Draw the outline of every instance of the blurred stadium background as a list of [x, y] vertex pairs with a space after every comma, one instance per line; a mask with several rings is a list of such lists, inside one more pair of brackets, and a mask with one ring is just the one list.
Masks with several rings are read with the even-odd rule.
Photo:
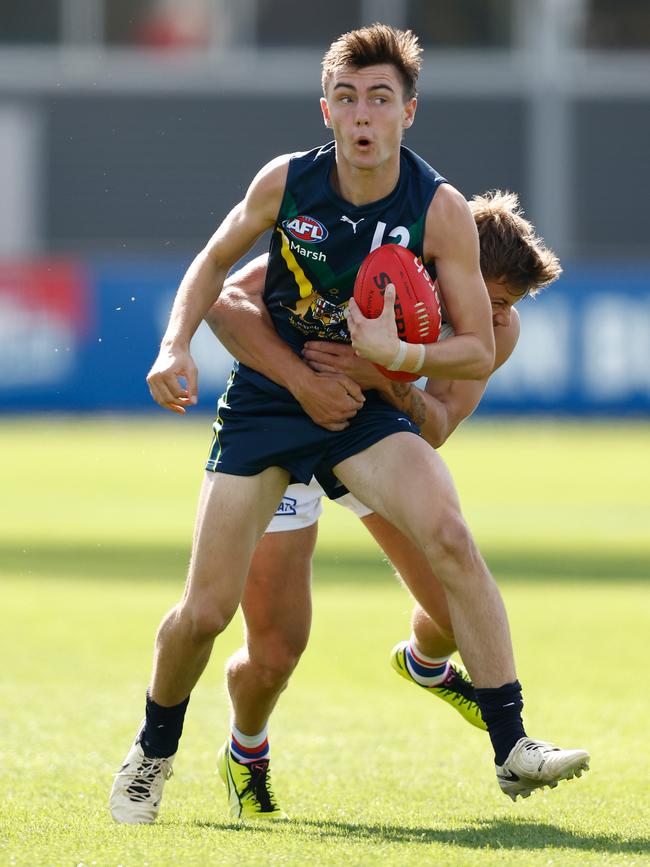
[[[332, 38], [344, 30], [379, 19], [415, 29], [426, 46], [418, 118], [406, 141], [468, 196], [493, 187], [518, 191], [528, 214], [562, 258], [566, 275], [547, 295], [522, 307], [525, 335], [512, 362], [496, 377], [480, 412], [646, 415], [650, 409], [650, 171], [650, 6], [643, 0], [332, 0], [306, 7], [278, 0], [0, 0], [0, 412], [65, 411], [155, 411], [144, 383], [179, 277], [261, 164], [277, 153], [309, 148], [328, 139], [318, 108], [320, 57]], [[202, 409], [211, 412], [230, 361], [208, 335], [199, 334], [194, 347], [202, 375]]]

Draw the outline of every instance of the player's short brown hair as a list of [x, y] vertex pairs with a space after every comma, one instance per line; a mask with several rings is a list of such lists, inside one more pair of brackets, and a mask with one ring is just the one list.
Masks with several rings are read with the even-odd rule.
[[534, 295], [557, 279], [562, 272], [559, 260], [555, 253], [545, 245], [543, 239], [536, 235], [535, 227], [524, 217], [517, 194], [498, 190], [474, 196], [469, 205], [476, 222], [480, 241], [480, 254], [481, 270], [485, 279], [504, 280], [513, 290]]
[[345, 33], [333, 42], [323, 58], [321, 80], [324, 94], [334, 72], [345, 67], [351, 67], [357, 69], [380, 64], [391, 64], [396, 67], [402, 80], [405, 102], [417, 95], [416, 87], [421, 65], [421, 48], [417, 36], [409, 30], [399, 30], [388, 25], [380, 23], [375, 24]]

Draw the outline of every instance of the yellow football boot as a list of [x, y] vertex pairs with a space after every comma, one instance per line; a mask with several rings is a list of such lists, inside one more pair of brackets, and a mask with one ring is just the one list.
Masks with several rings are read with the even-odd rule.
[[390, 661], [392, 668], [403, 678], [430, 694], [437, 696], [449, 704], [460, 713], [462, 717], [472, 725], [486, 732], [487, 728], [483, 720], [475, 697], [474, 688], [467, 672], [463, 665], [456, 661], [450, 661], [450, 673], [445, 682], [437, 686], [427, 687], [420, 684], [413, 678], [408, 670], [405, 657], [409, 641], [402, 641], [395, 646], [391, 652]]
[[230, 815], [234, 818], [244, 820], [285, 820], [289, 817], [277, 804], [271, 785], [269, 765], [269, 760], [265, 759], [245, 764], [237, 762], [231, 755], [228, 740], [218, 753], [217, 762], [218, 772], [228, 792]]

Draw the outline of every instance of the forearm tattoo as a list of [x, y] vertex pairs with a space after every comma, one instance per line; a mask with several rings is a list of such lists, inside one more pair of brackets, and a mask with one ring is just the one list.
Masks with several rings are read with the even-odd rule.
[[399, 399], [405, 412], [410, 416], [414, 423], [421, 427], [426, 422], [426, 408], [425, 403], [420, 394], [418, 389], [413, 387], [410, 383], [391, 381], [391, 389], [395, 397]]

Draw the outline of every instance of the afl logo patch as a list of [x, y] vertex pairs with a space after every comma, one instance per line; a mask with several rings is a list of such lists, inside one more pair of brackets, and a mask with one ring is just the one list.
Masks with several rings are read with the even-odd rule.
[[321, 222], [310, 216], [302, 215], [286, 220], [281, 224], [294, 238], [302, 242], [313, 243], [319, 243], [325, 240], [328, 236], [328, 231]]

